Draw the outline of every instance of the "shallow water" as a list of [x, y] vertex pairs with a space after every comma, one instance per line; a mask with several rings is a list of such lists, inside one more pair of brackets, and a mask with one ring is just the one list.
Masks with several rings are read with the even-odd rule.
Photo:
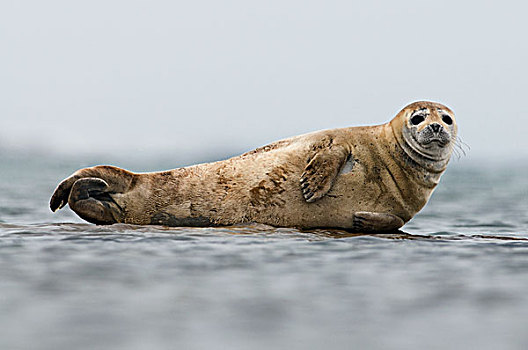
[[[464, 160], [452, 164], [427, 207], [396, 235], [351, 235], [341, 231], [318, 230], [309, 232], [258, 225], [217, 228], [172, 228], [123, 225], [99, 226], [84, 223], [67, 208], [53, 215], [47, 208], [49, 197], [58, 182], [78, 168], [95, 164], [89, 160], [79, 161], [0, 154], [0, 349], [7, 349], [262, 349], [266, 348], [311, 349], [329, 348], [410, 349], [478, 348], [483, 349], [525, 349], [528, 345], [528, 201], [527, 162], [506, 162], [497, 166]], [[139, 170], [171, 168], [171, 164], [124, 164], [112, 161], [117, 165]]]

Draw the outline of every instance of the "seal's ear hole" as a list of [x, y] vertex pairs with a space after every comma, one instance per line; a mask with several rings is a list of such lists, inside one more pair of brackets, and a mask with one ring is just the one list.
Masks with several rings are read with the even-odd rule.
[[420, 115], [414, 115], [410, 120], [413, 125], [417, 125], [421, 123], [425, 120], [424, 116]]
[[451, 117], [447, 115], [443, 115], [442, 118], [443, 122], [448, 125], [450, 125], [454, 122], [453, 121]]

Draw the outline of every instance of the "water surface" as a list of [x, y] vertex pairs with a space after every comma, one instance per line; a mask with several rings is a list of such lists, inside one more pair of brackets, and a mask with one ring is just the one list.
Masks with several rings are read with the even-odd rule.
[[[63, 160], [54, 158], [2, 154], [0, 160], [0, 349], [265, 349], [269, 348], [300, 349], [423, 349], [466, 348], [493, 349], [525, 349], [528, 345], [528, 190], [526, 162], [512, 162], [496, 165], [459, 161], [452, 164], [427, 207], [396, 235], [352, 235], [342, 231], [317, 230], [307, 231], [258, 225], [217, 228], [171, 228], [124, 225], [98, 226], [84, 223], [67, 208], [53, 215], [47, 208], [49, 197], [58, 182], [78, 168], [96, 164], [89, 160]], [[135, 170], [170, 169], [170, 164], [117, 164]]]

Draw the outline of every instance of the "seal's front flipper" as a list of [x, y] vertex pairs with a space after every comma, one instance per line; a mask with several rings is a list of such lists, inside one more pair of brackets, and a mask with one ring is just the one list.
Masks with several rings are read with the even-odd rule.
[[322, 197], [330, 190], [336, 179], [341, 169], [350, 155], [349, 151], [343, 146], [334, 144], [333, 140], [329, 138], [320, 141], [313, 146], [314, 150], [314, 154], [308, 161], [308, 163], [303, 172], [300, 179], [300, 183], [304, 198], [308, 202], [313, 202]]
[[73, 185], [68, 199], [68, 203], [71, 209], [79, 215], [82, 219], [95, 224], [110, 224], [122, 221], [123, 214], [123, 210], [115, 201], [112, 197], [108, 184], [103, 180], [99, 178], [83, 178], [77, 180]]
[[352, 229], [356, 232], [372, 233], [375, 232], [386, 232], [395, 231], [404, 225], [404, 221], [400, 218], [394, 215], [388, 213], [366, 212], [355, 212], [354, 215]]

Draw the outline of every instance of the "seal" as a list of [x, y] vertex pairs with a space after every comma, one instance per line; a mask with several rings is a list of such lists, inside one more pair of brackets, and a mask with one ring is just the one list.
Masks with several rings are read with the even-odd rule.
[[424, 207], [438, 183], [451, 157], [457, 134], [457, 127], [453, 112], [447, 107], [439, 103], [420, 101], [406, 106], [388, 123], [374, 126], [352, 127], [319, 131], [282, 140], [226, 160], [153, 173], [135, 173], [112, 166], [97, 166], [79, 170], [59, 184], [50, 200], [50, 209], [55, 211], [69, 204], [70, 208], [86, 221], [97, 224], [127, 223], [140, 225], [193, 226], [213, 226], [239, 224], [253, 222], [276, 226], [306, 228], [338, 228], [356, 232], [384, 232], [396, 230], [402, 226]]

